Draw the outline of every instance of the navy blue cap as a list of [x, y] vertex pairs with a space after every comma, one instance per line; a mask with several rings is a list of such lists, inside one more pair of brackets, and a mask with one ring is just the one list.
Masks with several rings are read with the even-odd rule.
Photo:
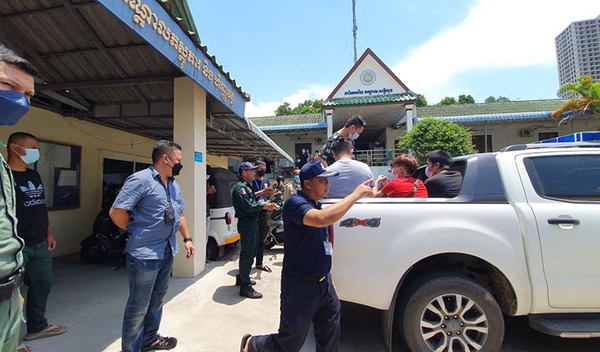
[[238, 170], [238, 174], [241, 175], [242, 171], [247, 170], [253, 170], [258, 168], [258, 166], [256, 166], [249, 162], [242, 162], [239, 167]]
[[300, 173], [300, 178], [301, 182], [311, 179], [315, 177], [328, 177], [337, 176], [340, 172], [330, 172], [323, 168], [321, 161], [317, 160], [306, 164], [301, 168]]

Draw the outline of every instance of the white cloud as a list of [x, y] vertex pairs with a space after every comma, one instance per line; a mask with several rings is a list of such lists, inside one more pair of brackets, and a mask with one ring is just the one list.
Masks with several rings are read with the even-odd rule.
[[436, 102], [445, 96], [455, 94], [460, 88], [460, 74], [469, 71], [502, 68], [513, 68], [533, 66], [551, 66], [556, 64], [554, 38], [572, 22], [597, 17], [600, 13], [600, 0], [573, 0], [568, 2], [553, 0], [483, 0], [470, 10], [464, 21], [457, 26], [444, 31], [410, 52], [409, 57], [391, 68], [414, 92], [425, 94], [430, 102]]
[[316, 85], [312, 85], [308, 87], [301, 89], [290, 95], [282, 99], [282, 101], [259, 102], [255, 105], [252, 101], [247, 103], [245, 109], [245, 117], [274, 116], [277, 108], [285, 102], [289, 103], [291, 108], [297, 107], [301, 103], [307, 100], [325, 99], [334, 88]]

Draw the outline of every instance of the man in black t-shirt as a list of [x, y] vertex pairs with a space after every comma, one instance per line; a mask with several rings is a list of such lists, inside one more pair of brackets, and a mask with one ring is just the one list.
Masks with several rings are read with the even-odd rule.
[[426, 173], [428, 178], [425, 182], [429, 198], [438, 197], [452, 198], [458, 196], [461, 188], [463, 176], [459, 171], [453, 171], [449, 170], [452, 162], [452, 157], [448, 152], [441, 150], [435, 150], [427, 154], [427, 164]]
[[27, 333], [23, 340], [30, 340], [62, 334], [68, 330], [65, 326], [48, 324], [45, 315], [47, 299], [51, 289], [53, 279], [51, 251], [55, 249], [56, 242], [50, 229], [43, 184], [40, 176], [36, 171], [27, 168], [27, 164], [34, 164], [39, 158], [39, 144], [36, 137], [28, 133], [18, 132], [10, 136], [8, 142], [8, 163], [14, 176], [16, 192], [16, 211], [18, 222], [17, 230], [19, 235], [25, 242], [25, 247], [23, 251], [25, 272], [24, 281], [28, 286], [26, 309]]

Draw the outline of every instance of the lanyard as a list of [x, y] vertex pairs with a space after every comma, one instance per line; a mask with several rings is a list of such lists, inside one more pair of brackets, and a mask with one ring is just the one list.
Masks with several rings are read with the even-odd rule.
[[257, 188], [257, 191], [259, 191], [263, 189], [264, 184], [264, 180], [261, 180], [260, 187], [256, 179], [254, 179], [254, 182]]

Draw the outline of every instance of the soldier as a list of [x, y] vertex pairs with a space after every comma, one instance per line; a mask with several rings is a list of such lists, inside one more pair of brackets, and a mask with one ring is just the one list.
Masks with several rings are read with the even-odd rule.
[[272, 203], [267, 203], [261, 204], [257, 202], [251, 183], [255, 178], [255, 170], [259, 167], [253, 165], [249, 162], [244, 162], [240, 164], [238, 171], [240, 180], [232, 189], [232, 197], [235, 210], [235, 215], [238, 219], [238, 228], [241, 238], [241, 249], [239, 261], [239, 273], [236, 277], [236, 285], [240, 287], [240, 296], [257, 299], [262, 298], [262, 294], [256, 291], [252, 287], [256, 282], [251, 280], [249, 276], [257, 249], [258, 241], [258, 229], [257, 218], [261, 210], [272, 210], [278, 207]]

